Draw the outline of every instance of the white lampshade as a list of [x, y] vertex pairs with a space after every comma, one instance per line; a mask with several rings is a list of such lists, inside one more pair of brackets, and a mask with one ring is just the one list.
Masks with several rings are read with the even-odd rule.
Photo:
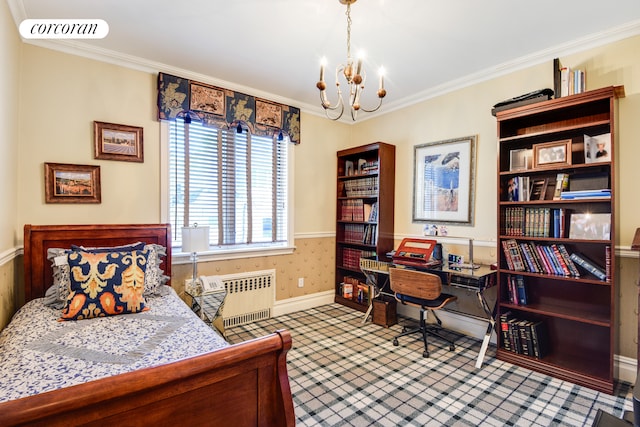
[[182, 227], [182, 251], [189, 253], [207, 251], [209, 248], [209, 226], [191, 226], [191, 227]]

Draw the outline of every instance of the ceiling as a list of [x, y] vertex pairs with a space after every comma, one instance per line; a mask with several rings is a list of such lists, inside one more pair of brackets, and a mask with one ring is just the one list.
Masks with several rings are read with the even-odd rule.
[[[321, 57], [326, 57], [328, 63], [326, 76], [330, 101], [335, 101], [333, 68], [346, 60], [346, 7], [337, 0], [102, 0], [7, 0], [17, 25], [26, 18], [49, 18], [102, 19], [110, 25], [107, 37], [99, 40], [28, 41], [41, 45], [143, 69], [167, 72], [296, 106], [308, 112], [320, 112], [317, 82]], [[373, 98], [363, 97], [365, 109], [374, 103], [378, 68], [384, 66], [387, 97], [379, 114], [422, 100], [446, 91], [537, 63], [541, 63], [577, 51], [640, 33], [640, 1], [550, 0], [448, 0], [360, 0], [352, 6], [351, 56], [363, 50], [365, 54], [364, 68], [370, 73], [366, 93], [373, 94]]]

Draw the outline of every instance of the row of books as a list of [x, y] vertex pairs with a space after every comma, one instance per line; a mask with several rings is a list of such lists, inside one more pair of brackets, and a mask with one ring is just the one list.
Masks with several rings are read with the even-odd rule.
[[358, 249], [350, 248], [343, 248], [342, 253], [342, 267], [358, 270], [360, 269], [360, 258], [364, 258], [371, 257], [376, 255], [376, 251], [367, 251]]
[[586, 89], [586, 74], [584, 70], [578, 69], [573, 69], [569, 66], [563, 66], [561, 63], [559, 58], [554, 58], [553, 63], [554, 74], [553, 72], [555, 98], [563, 97], [574, 94], [583, 93]]
[[541, 359], [548, 355], [550, 350], [550, 346], [548, 333], [546, 325], [543, 321], [527, 320], [516, 317], [510, 310], [500, 315], [500, 326], [501, 330], [502, 346], [505, 350]]
[[569, 253], [563, 244], [542, 245], [531, 242], [518, 242], [513, 239], [502, 240], [503, 251], [509, 270], [570, 277], [576, 278], [581, 277], [583, 270], [602, 281], [610, 281], [611, 275], [610, 267], [611, 261], [611, 246], [605, 246], [605, 267], [601, 266], [583, 254], [578, 252]]
[[502, 240], [503, 249], [508, 268], [513, 271], [524, 271], [528, 272], [572, 277], [577, 278], [581, 275], [572, 258], [563, 244], [559, 244], [543, 245], [530, 242], [518, 242], [514, 239]]
[[358, 159], [357, 161], [345, 160], [345, 176], [361, 175], [372, 174], [378, 171], [378, 160], [376, 159], [369, 160], [363, 159]]
[[543, 237], [549, 237], [560, 238], [565, 237], [565, 220], [566, 212], [565, 208], [533, 207], [509, 207], [504, 209], [504, 219], [503, 223], [505, 227], [504, 231], [505, 235], [512, 236]]
[[527, 305], [529, 301], [528, 300], [527, 290], [525, 281], [523, 275], [507, 275], [507, 296], [508, 300], [511, 304], [520, 305]]
[[378, 192], [378, 181], [377, 177], [366, 177], [362, 178], [349, 180], [344, 182], [344, 188], [346, 196], [349, 197], [372, 196], [373, 197], [377, 196]]
[[371, 304], [371, 297], [372, 293], [369, 286], [365, 283], [361, 281], [357, 278], [349, 276], [345, 276], [342, 283], [340, 285], [341, 287], [340, 292], [343, 297], [354, 301], [360, 303]]
[[370, 245], [375, 245], [377, 241], [377, 226], [374, 224], [345, 224], [344, 229], [344, 239], [346, 242], [359, 243]]
[[371, 203], [367, 203], [361, 199], [354, 199], [352, 200], [342, 200], [340, 206], [340, 219], [344, 221], [358, 221], [377, 222], [378, 208], [377, 202]]

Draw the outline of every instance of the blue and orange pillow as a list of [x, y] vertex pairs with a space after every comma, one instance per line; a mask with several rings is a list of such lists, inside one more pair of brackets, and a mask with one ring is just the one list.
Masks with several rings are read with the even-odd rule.
[[144, 298], [145, 284], [145, 275], [149, 262], [150, 250], [146, 248], [141, 250], [106, 252], [91, 252], [80, 250], [72, 250], [67, 254], [69, 269], [69, 293], [60, 320], [77, 320], [131, 313], [138, 313], [149, 309]]

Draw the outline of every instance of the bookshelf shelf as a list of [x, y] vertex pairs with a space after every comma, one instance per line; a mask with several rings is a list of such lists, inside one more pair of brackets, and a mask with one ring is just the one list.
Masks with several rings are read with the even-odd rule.
[[[366, 282], [366, 277], [359, 267], [359, 257], [383, 255], [393, 249], [394, 219], [395, 157], [395, 146], [381, 142], [370, 144], [343, 150], [337, 152], [337, 185], [335, 302], [339, 303], [360, 311], [365, 312], [369, 306], [371, 293]], [[344, 287], [345, 279], [348, 284], [346, 293]]]
[[[497, 202], [498, 234], [498, 292], [497, 315], [499, 336], [497, 358], [610, 394], [614, 386], [613, 369], [616, 288], [615, 248], [615, 121], [616, 99], [624, 96], [624, 87], [604, 88], [501, 111], [496, 114], [499, 145]], [[549, 147], [558, 151], [558, 158], [549, 159], [541, 155]], [[606, 150], [604, 159], [594, 148], [595, 142], [604, 142]]]

